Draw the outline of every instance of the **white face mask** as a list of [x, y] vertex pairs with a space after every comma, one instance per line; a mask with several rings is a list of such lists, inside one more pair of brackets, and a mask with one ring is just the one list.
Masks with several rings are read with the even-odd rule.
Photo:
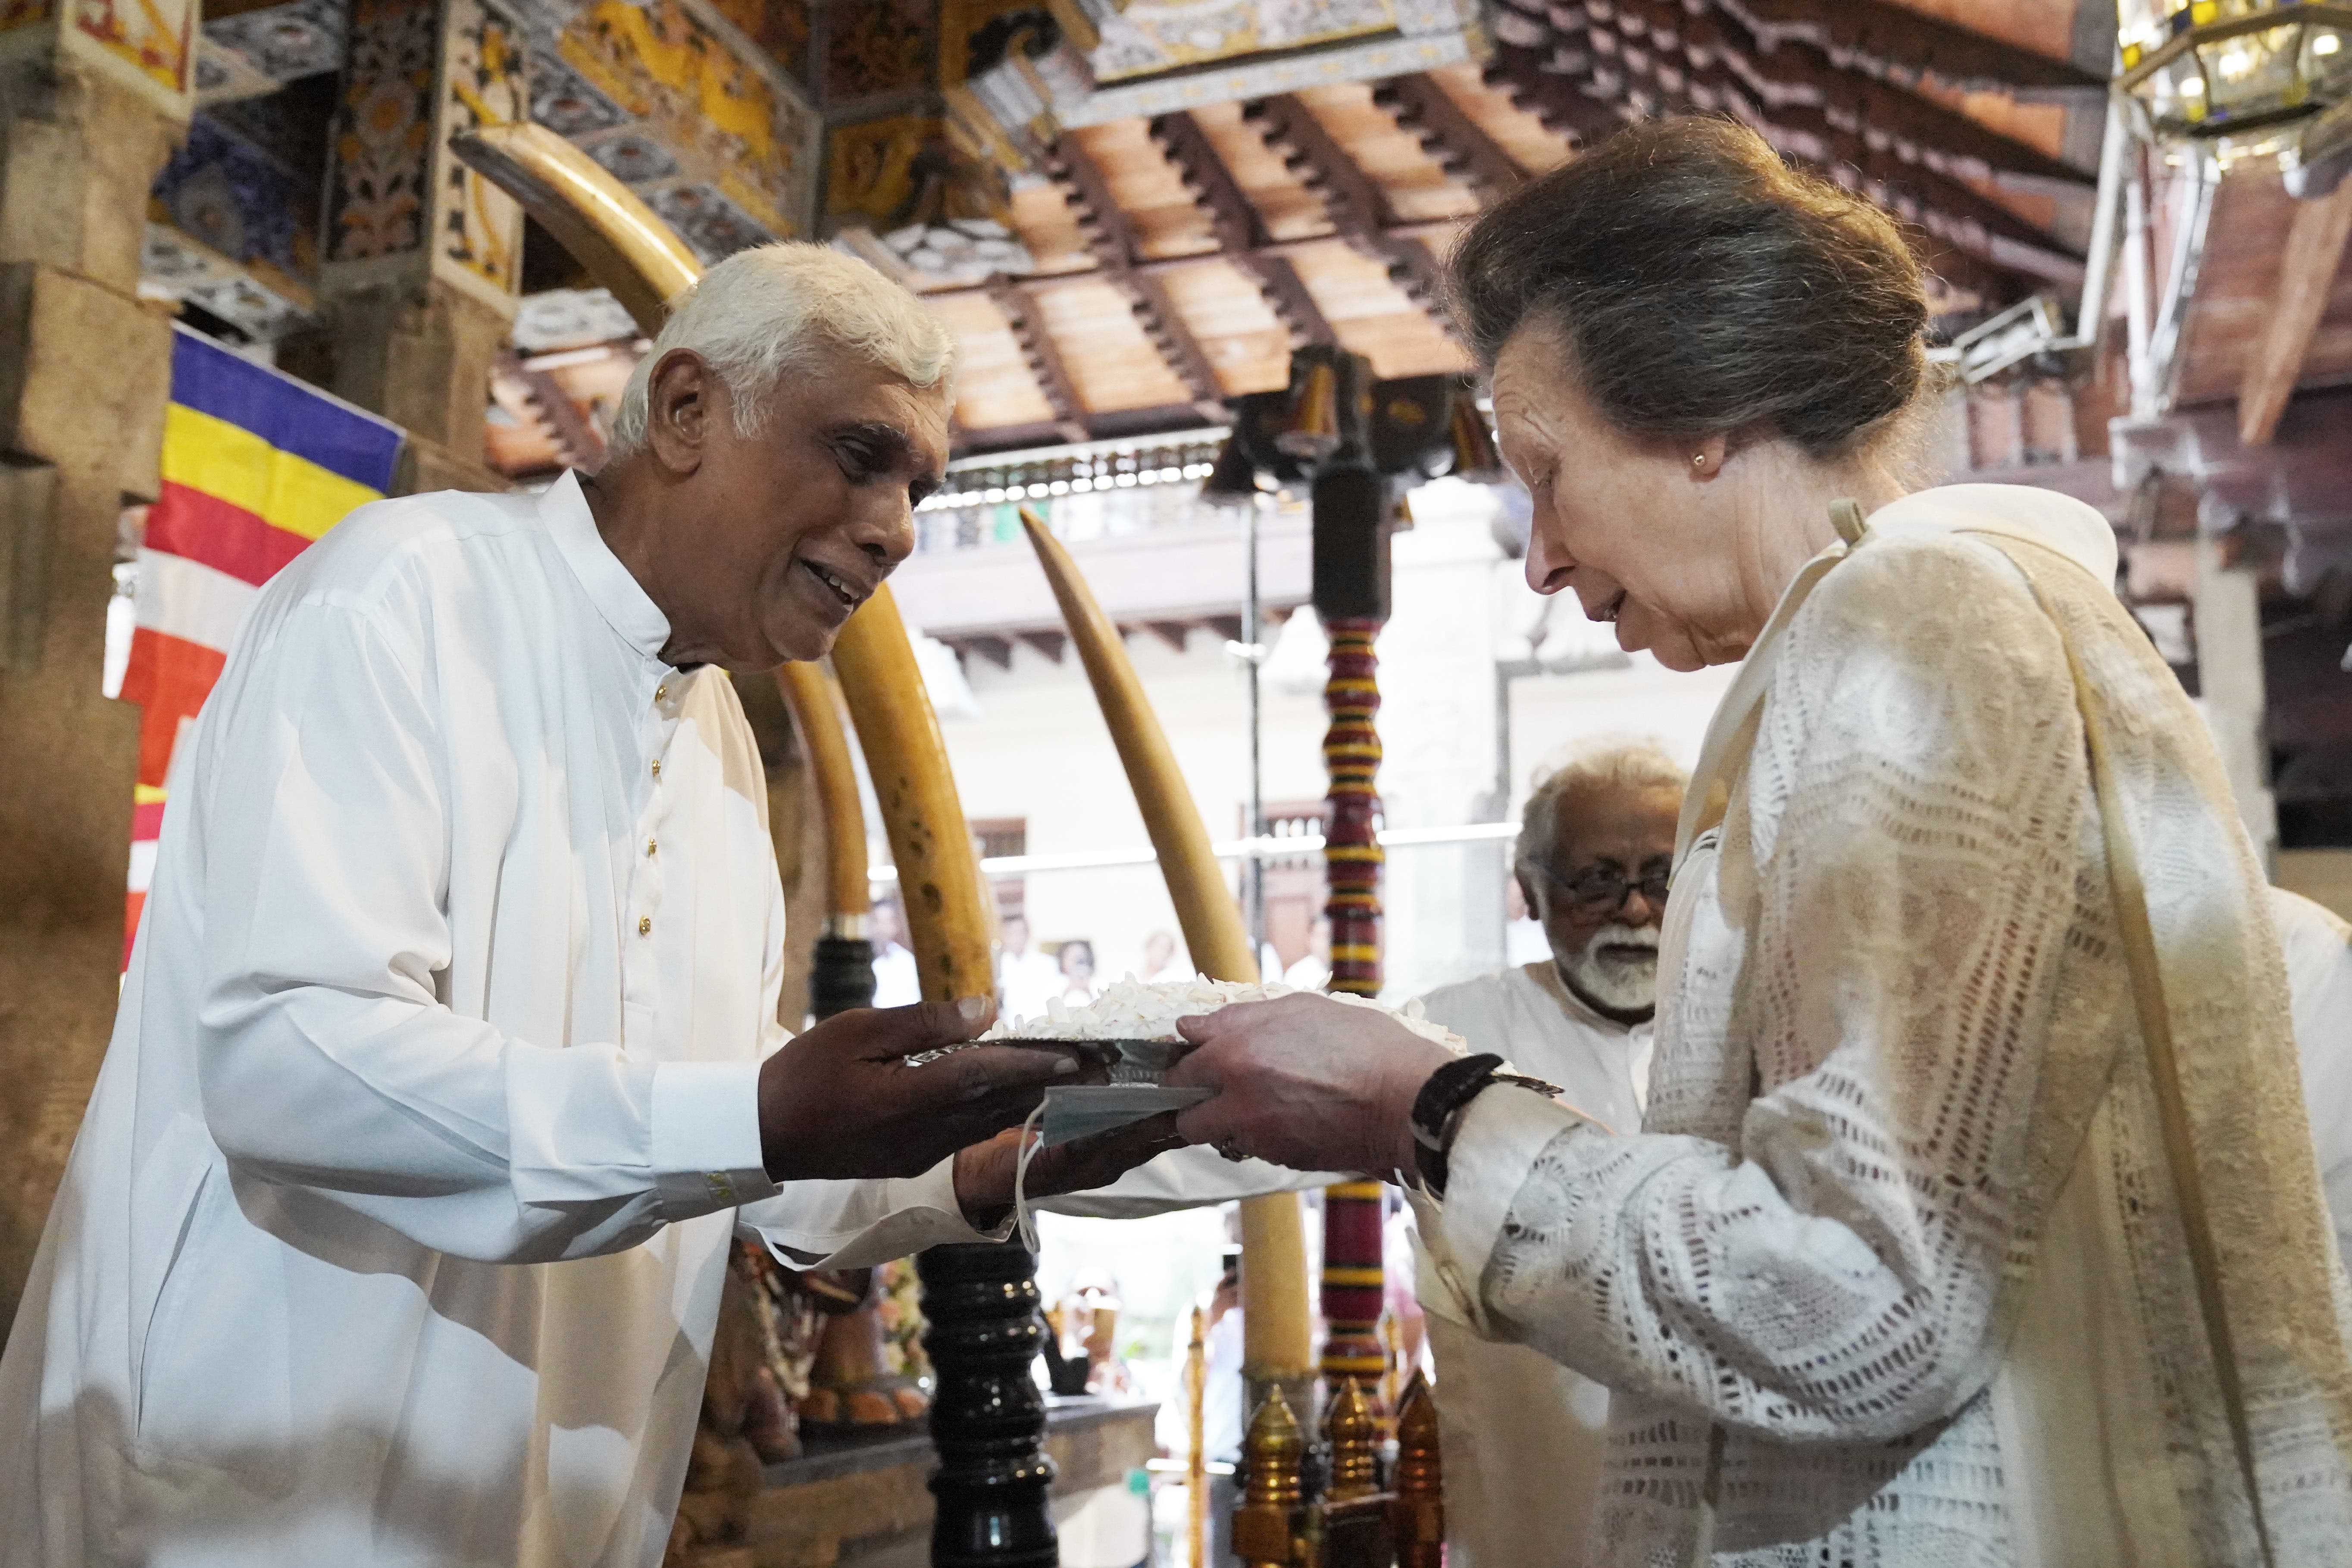
[[[1559, 958], [1562, 970], [1577, 990], [1588, 998], [1613, 1011], [1631, 1012], [1655, 1006], [1659, 934], [1656, 929], [1613, 923], [1596, 931], [1579, 952]], [[1630, 948], [1642, 949], [1638, 954], [1605, 951]]]

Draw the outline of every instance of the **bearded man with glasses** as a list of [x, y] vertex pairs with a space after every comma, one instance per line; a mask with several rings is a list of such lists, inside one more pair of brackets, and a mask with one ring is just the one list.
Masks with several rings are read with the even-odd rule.
[[[1567, 1100], [1622, 1133], [1639, 1130], [1649, 1069], [1661, 925], [1686, 775], [1668, 756], [1648, 743], [1615, 743], [1587, 750], [1545, 778], [1527, 802], [1513, 868], [1529, 911], [1541, 923], [1551, 950], [1547, 959], [1437, 990], [1423, 999], [1429, 1016], [1465, 1038], [1472, 1052], [1503, 1055], [1516, 1069], [1562, 1086]], [[1446, 1467], [1449, 1563], [1460, 1568], [1582, 1563], [1598, 1491], [1609, 1401], [1608, 1390], [1526, 1346], [1488, 1341], [1433, 1313], [1428, 1337], [1448, 1396], [1440, 1408]]]

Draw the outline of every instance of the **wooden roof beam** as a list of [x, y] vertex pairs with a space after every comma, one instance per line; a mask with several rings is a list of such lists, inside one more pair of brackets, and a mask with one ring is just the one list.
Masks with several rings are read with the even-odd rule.
[[1270, 146], [1286, 150], [1291, 165], [1308, 170], [1307, 184], [1323, 201], [1338, 236], [1364, 256], [1382, 265], [1392, 282], [1451, 336], [1454, 330], [1440, 304], [1439, 269], [1426, 247], [1383, 227], [1396, 220], [1384, 195], [1295, 96], [1285, 93], [1244, 107], [1244, 119], [1261, 126]]
[[1231, 174], [1192, 116], [1181, 110], [1155, 117], [1148, 131], [1207, 214], [1222, 248], [1228, 253], [1248, 251], [1267, 244], [1270, 238], [1262, 217]]
[[1087, 411], [1049, 331], [1044, 328], [1034, 298], [1028, 289], [1010, 282], [986, 286], [984, 289], [999, 308], [1024, 354], [1039, 390], [1055, 416], [1055, 429], [1062, 441], [1077, 442], [1092, 438], [1086, 419]]
[[2248, 355], [2239, 397], [2240, 439], [2248, 447], [2269, 446], [2298, 382], [2311, 342], [2325, 313], [2352, 233], [2352, 181], [2347, 181], [2326, 197], [2297, 204], [2284, 247], [2279, 283], [2263, 332]]
[[1263, 255], [1244, 258], [1232, 258], [1257, 285], [1271, 310], [1290, 331], [1294, 348], [1314, 344], [1337, 345], [1336, 334], [1286, 256]]
[[1832, 5], [1815, 0], [1711, 0], [1715, 7], [1739, 20], [1769, 48], [1789, 39], [1802, 39], [1822, 47], [1838, 64], [1908, 84], [1927, 76], [1961, 89], [2007, 91], [2021, 98], [2105, 96], [2106, 80], [2074, 65], [1926, 16], [1889, 0], [1839, 0]]
[[1062, 189], [1076, 216], [1079, 228], [1099, 265], [1108, 268], [1127, 268], [1139, 258], [1133, 228], [1112, 195], [1104, 176], [1086, 154], [1075, 133], [1066, 133], [1055, 142], [1045, 165], [1045, 172]]
[[1017, 639], [1058, 666], [1062, 662], [1068, 637], [1066, 632], [1055, 630], [1036, 630], [1017, 633]]
[[1373, 91], [1374, 103], [1391, 114], [1400, 126], [1418, 137], [1424, 150], [1450, 174], [1465, 183], [1485, 202], [1492, 202], [1517, 187], [1527, 177], [1524, 170], [1428, 76], [1413, 75], [1391, 79], [1378, 85]]
[[527, 390], [530, 401], [551, 436], [565, 464], [592, 472], [602, 467], [606, 456], [606, 441], [553, 376], [546, 371], [530, 368], [530, 363], [509, 350], [502, 353], [496, 369], [517, 379]]
[[1158, 272], [1129, 270], [1108, 279], [1125, 296], [1139, 324], [1169, 368], [1184, 385], [1202, 418], [1220, 423], [1230, 418], [1221, 384], [1208, 358], [1171, 299]]
[[1697, 107], [1732, 113], [1750, 124], [1784, 153], [1833, 169], [1842, 163], [1853, 169], [1874, 198], [1928, 229], [2011, 271], [2062, 282], [2079, 282], [2084, 262], [2048, 233], [1930, 166], [1906, 163], [1891, 151], [1874, 149], [1863, 139], [1833, 122], [1825, 109], [1811, 104], [1761, 102], [1720, 49], [1671, 80], [1660, 68], [1661, 55], [1648, 50], [1631, 59], [1622, 47], [1604, 63], [1599, 59], [1590, 79], [1568, 79], [1573, 88], [1589, 92], [1606, 89], [1612, 78], [1621, 89], [1637, 74], [1663, 108]]
[[1622, 127], [1625, 121], [1607, 102], [1571, 85], [1577, 77], [1563, 66], [1556, 66], [1556, 56], [1547, 51], [1502, 44], [1481, 75], [1487, 85], [1509, 92], [1515, 106], [1536, 115], [1549, 130], [1586, 146]]
[[1326, 131], [1303, 101], [1291, 94], [1281, 94], [1244, 105], [1243, 114], [1323, 204], [1335, 232], [1346, 237], [1373, 233], [1396, 219], [1382, 193]]
[[1990, 176], [2021, 188], [2062, 195], [2089, 194], [2096, 177], [1912, 90], [1909, 87], [1841, 69], [1826, 51], [1806, 41], [1763, 49], [1736, 24], [1710, 16], [1695, 23], [1684, 53], [1695, 71], [1720, 63], [1742, 78], [1755, 94], [1776, 109], [1790, 104], [1817, 104], [1847, 129], [1872, 141], [1892, 138], [1906, 159], [1927, 163], [1942, 174]]

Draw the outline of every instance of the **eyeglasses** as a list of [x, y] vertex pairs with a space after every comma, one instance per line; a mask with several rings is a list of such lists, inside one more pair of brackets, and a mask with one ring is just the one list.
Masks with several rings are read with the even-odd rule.
[[1596, 868], [1571, 879], [1541, 869], [1542, 879], [1566, 894], [1578, 910], [1588, 913], [1612, 911], [1622, 907], [1629, 891], [1639, 889], [1646, 903], [1654, 908], [1663, 906], [1669, 893], [1671, 868], [1654, 865], [1639, 878], [1630, 880], [1614, 869]]

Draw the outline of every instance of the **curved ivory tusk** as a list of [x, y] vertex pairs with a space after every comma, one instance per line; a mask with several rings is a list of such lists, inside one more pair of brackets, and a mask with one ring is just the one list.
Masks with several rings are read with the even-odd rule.
[[543, 125], [523, 122], [480, 128], [452, 138], [451, 149], [458, 158], [511, 195], [613, 294], [648, 337], [656, 335], [666, 318], [667, 305], [697, 282], [704, 268], [670, 227], [640, 199], [584, 153]]
[[[894, 602], [884, 588], [849, 619], [835, 646], [835, 666], [880, 798], [885, 825], [900, 872], [908, 931], [928, 998], [993, 994], [989, 931], [977, 861], [955, 792], [941, 736]], [[612, 292], [649, 335], [658, 332], [668, 303], [700, 278], [701, 265], [656, 214], [580, 150], [542, 126], [525, 123], [479, 129], [451, 139], [455, 154], [511, 195]], [[828, 838], [835, 845], [854, 836], [863, 851], [863, 829], [827, 816]]]
[[864, 921], [870, 907], [870, 889], [863, 809], [835, 683], [817, 663], [794, 661], [777, 668], [775, 681], [792, 715], [808, 758], [821, 819], [825, 826], [826, 904], [829, 934], [849, 937], [864, 936]]
[[1130, 783], [1194, 964], [1212, 979], [1254, 982], [1260, 977], [1247, 932], [1198, 810], [1118, 631], [1102, 611], [1066, 550], [1026, 506], [1019, 515], [1059, 605]]
[[[1193, 963], [1210, 979], [1247, 982], [1259, 979], [1258, 967], [1240, 910], [1228, 890], [1204, 824], [1117, 629], [1101, 609], [1070, 554], [1025, 506], [1019, 514], [1060, 607], [1141, 811]], [[1244, 1199], [1241, 1204], [1245, 1372], [1253, 1377], [1279, 1381], [1302, 1376], [1312, 1369], [1303, 1234], [1297, 1194], [1285, 1192]]]
[[886, 584], [850, 617], [835, 644], [832, 658], [862, 745], [894, 858], [912, 948], [927, 999], [994, 994], [991, 934], [977, 856], [948, 763], [944, 741], [894, 598]]

